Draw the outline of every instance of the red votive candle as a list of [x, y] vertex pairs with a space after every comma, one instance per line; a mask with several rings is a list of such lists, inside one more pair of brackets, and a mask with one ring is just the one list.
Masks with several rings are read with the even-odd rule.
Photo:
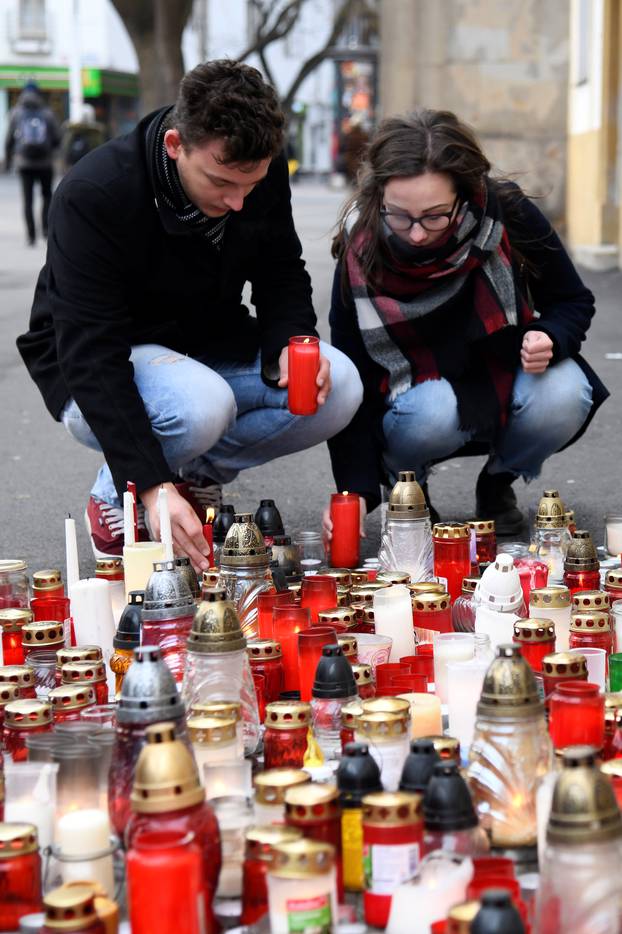
[[273, 607], [273, 630], [271, 638], [281, 646], [283, 664], [284, 688], [286, 692], [299, 690], [298, 645], [298, 634], [302, 631], [310, 628], [310, 616], [308, 608], [287, 605]]
[[572, 595], [580, 591], [596, 591], [600, 589], [600, 574], [599, 570], [587, 570], [583, 571], [575, 570], [565, 570], [563, 578], [563, 583], [570, 591]]
[[600, 694], [598, 685], [590, 682], [577, 681], [559, 683], [550, 699], [549, 718], [549, 729], [554, 749], [560, 749], [570, 745], [589, 745], [601, 750], [604, 742], [605, 720], [605, 702], [604, 695]]
[[358, 566], [360, 551], [360, 499], [358, 494], [345, 492], [331, 494], [330, 515], [333, 524], [332, 539], [330, 545], [330, 562], [332, 567], [352, 568]]
[[375, 666], [375, 676], [378, 696], [384, 693], [382, 689], [390, 684], [393, 677], [396, 676], [410, 673], [411, 669], [409, 663], [401, 659], [398, 663], [382, 663]]
[[8, 608], [0, 610], [0, 631], [2, 642], [2, 653], [3, 665], [24, 665], [25, 655], [22, 643], [22, 627], [32, 621], [33, 616], [32, 611], [27, 608]]
[[534, 672], [541, 673], [543, 659], [554, 652], [555, 646], [555, 628], [553, 623], [546, 619], [521, 619], [514, 624], [514, 641], [520, 645], [521, 654], [530, 666]]
[[464, 578], [470, 576], [471, 569], [470, 548], [470, 530], [466, 524], [458, 523], [439, 523], [434, 526], [433, 533], [434, 557], [434, 576], [446, 583], [447, 589], [452, 601], [461, 595], [462, 588], [462, 582]]
[[317, 380], [320, 364], [319, 338], [312, 336], [296, 336], [290, 338], [288, 348], [288, 407], [291, 414], [307, 416], [315, 414], [318, 408], [317, 397], [319, 389]]
[[176, 934], [200, 934], [204, 929], [201, 915], [202, 905], [201, 854], [193, 835], [172, 831], [146, 831], [137, 835], [132, 844], [127, 857], [127, 872], [129, 919], [133, 934], [150, 934], [161, 929], [163, 919], [175, 919]]
[[274, 589], [259, 593], [257, 597], [258, 615], [258, 631], [260, 639], [272, 639], [273, 624], [272, 611], [275, 606], [292, 605], [294, 602], [294, 594], [290, 591], [278, 592]]
[[311, 700], [313, 683], [318, 662], [322, 656], [322, 650], [325, 645], [335, 644], [337, 638], [335, 629], [327, 626], [316, 625], [298, 634], [298, 653], [299, 679], [301, 700], [307, 702]]
[[314, 575], [303, 578], [301, 588], [301, 607], [309, 609], [311, 623], [318, 623], [318, 613], [323, 610], [337, 607], [337, 583], [335, 579], [327, 575]]

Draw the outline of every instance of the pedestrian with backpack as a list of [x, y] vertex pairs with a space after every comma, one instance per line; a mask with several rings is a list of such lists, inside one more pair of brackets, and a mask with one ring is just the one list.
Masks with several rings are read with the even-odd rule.
[[59, 124], [51, 110], [46, 107], [35, 83], [30, 81], [23, 90], [11, 114], [5, 144], [5, 168], [8, 173], [14, 163], [20, 177], [22, 188], [24, 215], [26, 224], [28, 245], [34, 245], [36, 241], [36, 229], [33, 208], [34, 188], [36, 183], [40, 184], [42, 200], [41, 234], [47, 237], [48, 215], [52, 192], [54, 153], [60, 143], [61, 136]]

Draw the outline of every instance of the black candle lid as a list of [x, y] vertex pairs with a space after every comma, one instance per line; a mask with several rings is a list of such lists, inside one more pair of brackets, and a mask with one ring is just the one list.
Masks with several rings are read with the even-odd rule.
[[405, 760], [399, 787], [400, 791], [419, 793], [424, 793], [432, 776], [435, 767], [441, 760], [432, 740], [426, 739], [418, 739], [411, 742], [409, 754]]
[[145, 592], [136, 590], [128, 593], [128, 602], [121, 615], [113, 641], [113, 647], [120, 649], [132, 649], [140, 645], [141, 641], [142, 616]]
[[481, 906], [471, 925], [470, 934], [525, 934], [525, 927], [517, 910], [512, 901], [508, 891], [501, 889], [489, 889], [480, 896]]
[[219, 508], [213, 523], [212, 532], [213, 530], [213, 541], [218, 544], [224, 543], [227, 533], [235, 520], [235, 510], [233, 504], [222, 504]]
[[337, 644], [323, 645], [322, 654], [316, 669], [312, 692], [312, 697], [320, 699], [354, 697], [358, 694], [356, 684], [350, 663], [343, 654], [341, 646]]
[[337, 784], [340, 794], [341, 807], [350, 808], [360, 807], [364, 795], [383, 790], [379, 767], [369, 751], [367, 744], [351, 742], [346, 745], [336, 773]]
[[281, 516], [273, 499], [262, 499], [258, 508], [255, 514], [255, 522], [264, 535], [272, 536], [285, 534]]
[[478, 820], [467, 784], [459, 771], [457, 763], [452, 761], [444, 761], [436, 764], [424, 795], [423, 804], [424, 823], [427, 830], [445, 832], [465, 830], [477, 826]]

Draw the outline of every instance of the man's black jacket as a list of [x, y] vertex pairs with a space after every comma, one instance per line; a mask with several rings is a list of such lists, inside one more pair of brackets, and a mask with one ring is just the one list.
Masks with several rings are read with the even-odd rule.
[[[53, 417], [58, 419], [67, 400], [73, 397], [101, 446], [119, 492], [133, 479], [140, 491], [173, 478], [136, 387], [129, 357], [133, 344], [157, 343], [193, 357], [208, 355], [217, 359], [251, 361], [261, 349], [263, 367], [272, 366], [291, 335], [316, 333], [310, 283], [292, 220], [287, 164], [283, 154], [272, 161], [267, 176], [245, 200], [242, 210], [228, 217], [222, 249], [218, 253], [202, 235], [189, 233], [154, 193], [145, 141], [146, 128], [163, 111], [147, 116], [130, 134], [106, 143], [83, 158], [56, 188], [50, 213], [47, 258], [36, 287], [28, 332], [18, 337], [17, 346]], [[251, 282], [255, 319], [241, 303], [244, 282]]]

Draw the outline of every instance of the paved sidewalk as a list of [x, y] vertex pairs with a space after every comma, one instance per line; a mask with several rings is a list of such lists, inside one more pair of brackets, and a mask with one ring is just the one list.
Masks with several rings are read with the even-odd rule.
[[[81, 516], [101, 457], [76, 444], [49, 416], [16, 351], [15, 338], [27, 325], [34, 283], [44, 259], [44, 245], [26, 247], [16, 177], [3, 175], [0, 179], [0, 392], [2, 407], [0, 426], [1, 495], [0, 500], [0, 557], [24, 556], [31, 569], [64, 564], [63, 521], [68, 512], [78, 519], [80, 553], [83, 575], [92, 570], [94, 564]], [[597, 298], [597, 313], [585, 354], [611, 390], [613, 398], [604, 405], [584, 440], [549, 461], [540, 479], [529, 486], [518, 483], [519, 502], [524, 509], [535, 506], [544, 486], [557, 486], [570, 507], [574, 507], [580, 527], [589, 527], [600, 543], [602, 539], [602, 518], [606, 511], [622, 513], [619, 465], [621, 455], [622, 421], [619, 398], [622, 381], [622, 359], [605, 359], [605, 354], [622, 353], [622, 329], [620, 325], [621, 273], [585, 275]], [[288, 530], [319, 528], [321, 512], [333, 485], [326, 445], [245, 472], [225, 490], [225, 498], [240, 509], [254, 510], [261, 497], [276, 498]], [[344, 195], [317, 184], [302, 182], [293, 187], [294, 210], [314, 286], [315, 305], [323, 338], [328, 336], [327, 320], [333, 264], [329, 254], [332, 229]], [[445, 519], [462, 519], [472, 515], [475, 480], [483, 459], [472, 458], [448, 462], [440, 467], [430, 483], [431, 498]], [[377, 547], [377, 512], [369, 521], [368, 553]]]

